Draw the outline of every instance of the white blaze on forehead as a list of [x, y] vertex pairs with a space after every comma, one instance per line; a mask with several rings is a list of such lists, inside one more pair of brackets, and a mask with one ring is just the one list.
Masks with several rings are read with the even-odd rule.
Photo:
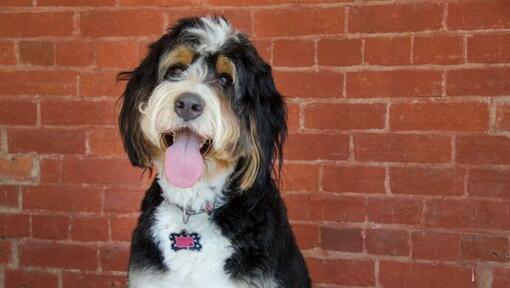
[[194, 35], [200, 38], [200, 44], [195, 48], [199, 53], [203, 52], [212, 53], [217, 52], [227, 41], [231, 39], [238, 40], [237, 31], [224, 19], [220, 17], [208, 17], [201, 17], [200, 20], [204, 26], [201, 27], [189, 28], [185, 30], [186, 32]]

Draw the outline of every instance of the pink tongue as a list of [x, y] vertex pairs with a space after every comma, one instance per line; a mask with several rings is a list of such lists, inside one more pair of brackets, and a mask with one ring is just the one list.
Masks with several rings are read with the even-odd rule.
[[167, 180], [173, 185], [182, 188], [188, 188], [194, 185], [201, 177], [204, 167], [204, 163], [200, 151], [200, 140], [199, 136], [191, 132], [179, 132], [174, 135], [174, 142], [171, 146], [167, 148], [165, 155], [165, 172]]

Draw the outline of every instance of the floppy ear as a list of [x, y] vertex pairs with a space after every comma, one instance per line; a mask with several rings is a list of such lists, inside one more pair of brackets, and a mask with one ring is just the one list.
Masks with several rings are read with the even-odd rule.
[[140, 121], [141, 115], [139, 109], [141, 104], [145, 103], [149, 97], [156, 84], [157, 76], [158, 60], [152, 47], [148, 55], [136, 69], [132, 71], [124, 72], [120, 73], [117, 78], [119, 80], [128, 80], [127, 84], [121, 99], [122, 101], [122, 107], [119, 116], [119, 127], [124, 146], [132, 165], [144, 168], [151, 167], [151, 161], [150, 154], [148, 149], [149, 145], [145, 139], [140, 128]]
[[[279, 179], [283, 157], [283, 147], [287, 132], [286, 117], [287, 115], [286, 106], [281, 95], [276, 89], [272, 75], [271, 66], [264, 62], [251, 45], [248, 49], [248, 65], [244, 65], [244, 70], [240, 76], [241, 101], [245, 103], [248, 117], [249, 129], [258, 155], [252, 155], [245, 160], [248, 168], [245, 174], [249, 172], [251, 167], [256, 167], [256, 181], [267, 181], [271, 176], [272, 171], [277, 180]], [[257, 165], [252, 161], [258, 161]]]

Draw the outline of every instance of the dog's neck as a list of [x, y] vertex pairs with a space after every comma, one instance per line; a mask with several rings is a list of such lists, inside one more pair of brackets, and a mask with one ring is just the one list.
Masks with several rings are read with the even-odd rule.
[[[204, 177], [191, 187], [189, 188], [181, 188], [171, 185], [167, 180], [164, 173], [164, 166], [156, 164], [156, 167], [158, 171], [157, 180], [163, 192], [163, 198], [170, 203], [182, 207], [193, 210], [205, 209], [208, 203], [214, 203], [220, 201], [223, 197], [223, 191], [229, 176], [232, 172], [232, 170], [225, 170], [218, 173], [211, 173], [215, 177]], [[214, 169], [213, 165], [208, 165], [208, 169]]]

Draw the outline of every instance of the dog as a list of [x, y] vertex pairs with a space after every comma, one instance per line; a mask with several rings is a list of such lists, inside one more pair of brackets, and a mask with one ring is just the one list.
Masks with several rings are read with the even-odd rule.
[[246, 35], [235, 30], [225, 17], [207, 16], [181, 19], [158, 40], [150, 45], [148, 53], [139, 66], [132, 71], [119, 73], [119, 79], [127, 81], [119, 117], [119, 125], [124, 147], [133, 166], [154, 170], [155, 179], [145, 195], [141, 207], [141, 214], [132, 236], [128, 274], [129, 288], [197, 287], [304, 288], [311, 287], [309, 275], [304, 259], [297, 246], [278, 187], [282, 162], [282, 151], [287, 132], [285, 104], [273, 81], [271, 68], [260, 56]]

